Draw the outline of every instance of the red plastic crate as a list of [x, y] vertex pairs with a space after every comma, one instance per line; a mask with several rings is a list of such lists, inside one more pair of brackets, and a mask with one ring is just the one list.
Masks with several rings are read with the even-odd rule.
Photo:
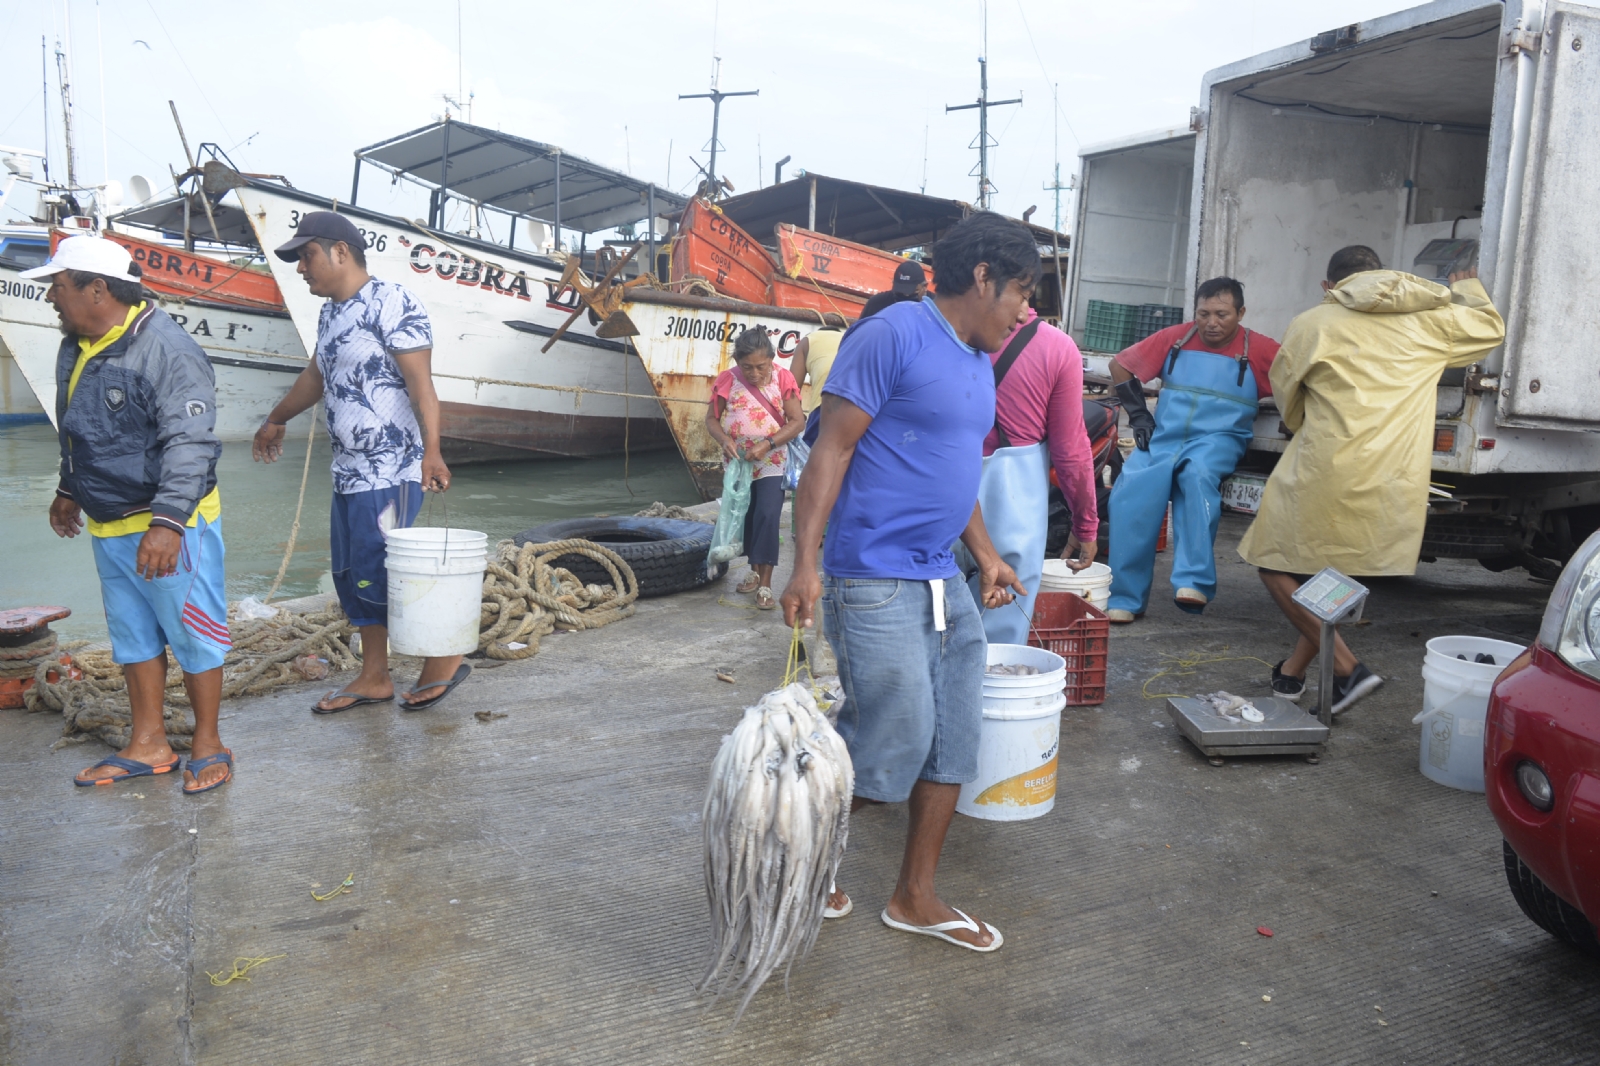
[[1066, 681], [1064, 691], [1069, 706], [1097, 705], [1104, 702], [1105, 696], [1109, 625], [1107, 616], [1074, 593], [1041, 591], [1037, 595], [1028, 643], [1061, 656], [1066, 660]]

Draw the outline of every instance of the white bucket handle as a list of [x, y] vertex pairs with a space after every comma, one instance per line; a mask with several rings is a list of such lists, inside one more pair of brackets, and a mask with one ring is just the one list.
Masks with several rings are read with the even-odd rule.
[[1418, 725], [1435, 716], [1456, 699], [1467, 693], [1471, 685], [1471, 681], [1458, 688], [1450, 688], [1443, 690], [1448, 697], [1441, 700], [1433, 709], [1426, 709], [1416, 715], [1412, 720], [1412, 724]]

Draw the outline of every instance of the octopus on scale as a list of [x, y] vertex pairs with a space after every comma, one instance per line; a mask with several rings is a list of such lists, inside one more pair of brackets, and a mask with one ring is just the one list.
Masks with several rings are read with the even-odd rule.
[[845, 850], [854, 772], [844, 743], [804, 685], [796, 683], [766, 694], [723, 740], [714, 761], [703, 811], [706, 886], [711, 915], [711, 953], [699, 990], [718, 997], [727, 992], [743, 993], [735, 1023], [764, 982], [782, 966], [786, 977], [796, 961], [807, 956], [821, 928], [824, 906]]

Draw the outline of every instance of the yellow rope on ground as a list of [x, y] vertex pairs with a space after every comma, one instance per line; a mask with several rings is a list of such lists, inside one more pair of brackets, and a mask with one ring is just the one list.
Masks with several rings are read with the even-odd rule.
[[[216, 973], [206, 972], [213, 986], [224, 986], [236, 980], [249, 981], [249, 971], [265, 963], [286, 957], [286, 953], [274, 956], [258, 957], [238, 957], [233, 961], [232, 972], [224, 976], [223, 970]], [[241, 968], [240, 963], [246, 964]]]
[[[1230, 656], [1202, 657], [1204, 653], [1191, 653], [1186, 657], [1182, 656], [1159, 660], [1166, 667], [1147, 679], [1140, 690], [1145, 699], [1184, 698], [1194, 695], [1194, 693], [1157, 693], [1153, 694], [1148, 691], [1150, 685], [1164, 676], [1192, 676], [1199, 666], [1225, 662], [1249, 661], [1259, 663], [1271, 669], [1276, 665], [1254, 656]], [[1229, 650], [1224, 646], [1223, 651]]]
[[354, 875], [352, 871], [341, 884], [329, 893], [319, 895], [313, 890], [310, 894], [315, 901], [321, 902], [329, 900], [339, 895], [351, 892], [354, 883], [353, 879]]

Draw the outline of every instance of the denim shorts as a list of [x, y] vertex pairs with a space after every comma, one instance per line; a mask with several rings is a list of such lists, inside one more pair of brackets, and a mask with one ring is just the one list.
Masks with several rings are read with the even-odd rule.
[[976, 779], [987, 646], [980, 613], [958, 577], [945, 581], [946, 630], [935, 631], [931, 587], [926, 581], [823, 578], [823, 629], [834, 650], [845, 695], [837, 726], [854, 764], [856, 796], [884, 802], [906, 801], [917, 780], [960, 785]]

